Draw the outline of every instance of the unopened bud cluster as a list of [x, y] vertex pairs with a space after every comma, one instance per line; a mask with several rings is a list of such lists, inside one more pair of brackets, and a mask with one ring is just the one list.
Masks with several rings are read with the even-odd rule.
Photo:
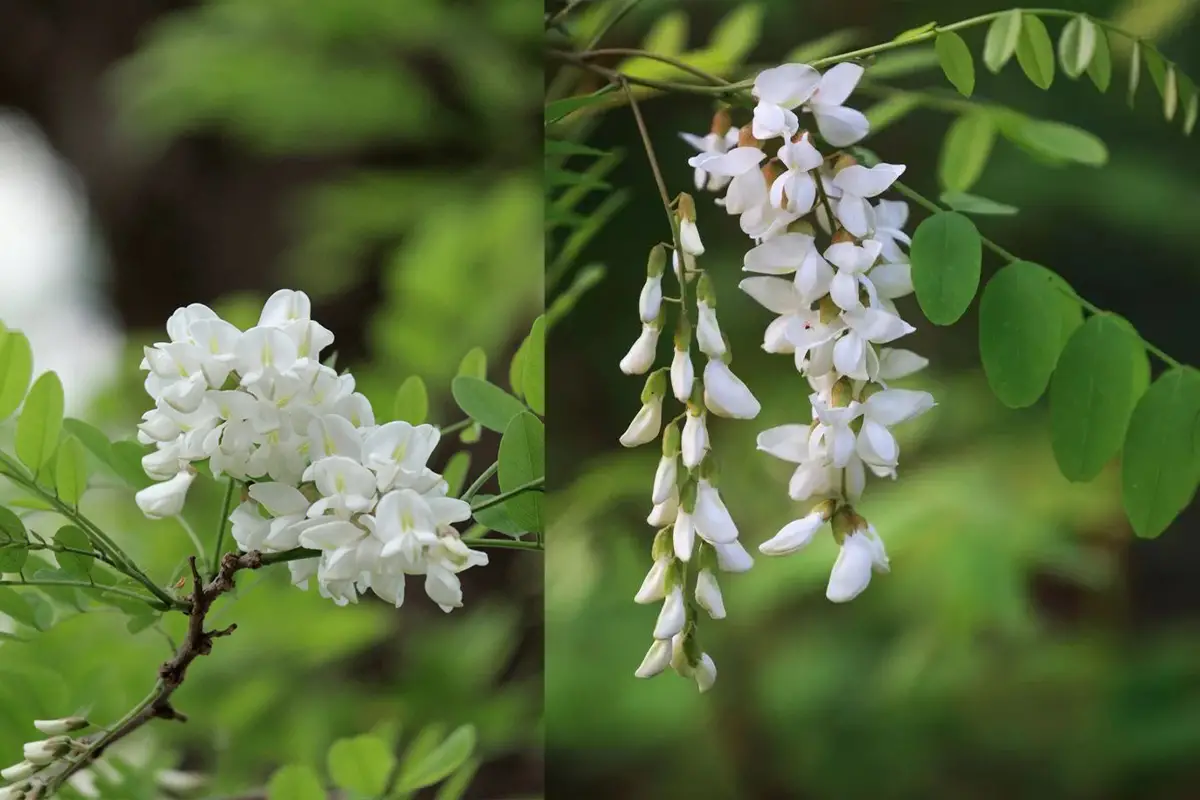
[[[888, 388], [887, 382], [922, 370], [928, 361], [910, 351], [886, 347], [915, 329], [899, 316], [894, 301], [913, 291], [903, 229], [908, 217], [907, 204], [878, 198], [902, 175], [905, 166], [883, 163], [867, 168], [838, 150], [860, 141], [870, 130], [864, 114], [843, 105], [863, 75], [863, 67], [843, 62], [823, 74], [804, 64], [787, 64], [761, 72], [752, 91], [758, 102], [751, 123], [718, 139], [684, 136], [703, 152], [689, 159], [699, 186], [726, 191], [717, 203], [739, 218], [740, 227], [755, 243], [744, 258], [744, 270], [753, 273], [739, 287], [777, 317], [765, 328], [764, 350], [789, 356], [810, 387], [811, 422], [783, 425], [760, 433], [758, 449], [797, 465], [789, 485], [789, 497], [810, 509], [758, 548], [765, 555], [783, 555], [803, 548], [828, 521], [841, 548], [828, 585], [827, 597], [834, 602], [849, 601], [867, 586], [873, 571], [888, 571], [888, 557], [875, 529], [852, 508], [863, 493], [866, 473], [895, 478], [900, 449], [889, 428], [931, 409], [935, 402], [929, 393]], [[797, 111], [811, 114], [818, 135], [802, 129]]]
[[446, 480], [425, 465], [441, 437], [436, 427], [396, 421], [378, 425], [369, 399], [355, 390], [355, 378], [320, 362], [320, 353], [334, 342], [333, 333], [311, 318], [311, 300], [302, 292], [281, 289], [267, 300], [257, 325], [244, 332], [198, 303], [177, 310], [166, 323], [170, 341], [147, 348], [141, 367], [149, 372], [144, 386], [156, 403], [139, 424], [139, 441], [157, 448], [141, 461], [147, 474], [160, 482], [138, 493], [136, 502], [150, 518], [179, 515], [196, 472], [192, 464], [206, 460], [213, 475], [249, 484], [248, 494], [230, 517], [233, 538], [244, 551], [280, 552], [303, 547], [322, 551], [322, 556], [288, 562], [294, 583], [304, 588], [315, 575], [320, 593], [342, 606], [368, 590], [397, 607], [403, 602], [406, 575], [423, 575], [426, 593], [446, 612], [463, 604], [458, 572], [488, 562], [486, 554], [466, 547], [452, 524], [470, 519], [469, 503], [449, 496]]
[[0, 800], [31, 800], [41, 797], [49, 779], [56, 777], [71, 761], [73, 757], [85, 750], [87, 745], [70, 735], [88, 728], [89, 722], [81, 716], [59, 719], [34, 721], [33, 726], [46, 737], [25, 743], [23, 747], [23, 760], [0, 770], [0, 778], [6, 785], [0, 788]]
[[[662, 604], [650, 648], [635, 675], [649, 678], [671, 667], [682, 676], [694, 678], [702, 692], [711, 687], [716, 677], [715, 663], [699, 646], [697, 628], [701, 613], [718, 620], [727, 614], [716, 576], [718, 571], [739, 572], [749, 569], [753, 561], [738, 540], [738, 530], [718, 491], [717, 466], [708, 432], [709, 415], [750, 420], [759, 414], [760, 403], [729, 367], [732, 352], [721, 331], [716, 312], [716, 294], [708, 275], [697, 266], [696, 258], [704, 253], [692, 197], [682, 193], [675, 202], [675, 222], [679, 252], [673, 252], [678, 298], [663, 298], [662, 281], [668, 249], [660, 245], [652, 249], [639, 302], [642, 333], [619, 365], [625, 374], [648, 374], [641, 398], [642, 407], [619, 441], [628, 448], [662, 439], [662, 454], [653, 481], [648, 524], [659, 530], [652, 545], [652, 566], [634, 600], [640, 604]], [[659, 336], [667, 322], [669, 304], [675, 307], [673, 350], [669, 365], [651, 371], [657, 361]], [[714, 149], [729, 130], [728, 118], [718, 115], [708, 141]], [[663, 407], [669, 393], [683, 410], [663, 425]], [[693, 344], [706, 364], [698, 373], [693, 359]]]

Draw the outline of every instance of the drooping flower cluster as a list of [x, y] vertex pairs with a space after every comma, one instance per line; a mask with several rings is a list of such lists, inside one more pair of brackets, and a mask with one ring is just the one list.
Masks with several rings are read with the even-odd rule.
[[[870, 128], [863, 114], [843, 105], [863, 74], [862, 66], [843, 62], [822, 75], [807, 65], [788, 64], [761, 72], [752, 90], [758, 102], [751, 123], [740, 129], [735, 148], [708, 147], [688, 162], [699, 173], [718, 177], [727, 190], [719, 201], [756, 244], [745, 256], [743, 269], [754, 274], [739, 286], [777, 317], [766, 328], [763, 347], [769, 352], [790, 355], [811, 388], [812, 422], [775, 427], [758, 435], [758, 449], [797, 465], [789, 485], [789, 497], [812, 508], [759, 547], [764, 555], [782, 555], [800, 550], [829, 520], [841, 549], [828, 584], [827, 597], [834, 602], [846, 602], [864, 591], [873, 572], [890, 568], [882, 540], [852, 506], [862, 495], [867, 470], [880, 477], [895, 477], [900, 450], [889, 428], [933, 407], [929, 393], [888, 388], [887, 382], [921, 370], [928, 362], [910, 351], [883, 347], [915, 330], [899, 316], [894, 301], [913, 291], [905, 246], [910, 240], [903, 230], [909, 212], [906, 203], [878, 199], [901, 175], [906, 167], [882, 162], [869, 168], [837, 150], [860, 141]], [[797, 110], [811, 114], [827, 152], [820, 151], [810, 131], [802, 130]]]
[[68, 763], [72, 756], [87, 746], [71, 735], [90, 726], [88, 721], [81, 717], [70, 717], [62, 719], [34, 721], [33, 726], [47, 738], [26, 743], [23, 748], [23, 760], [6, 768], [0, 770], [0, 777], [7, 785], [0, 788], [0, 800], [22, 800], [27, 797], [35, 797], [46, 785], [46, 779], [56, 777]]
[[170, 341], [148, 348], [141, 368], [150, 370], [144, 385], [156, 404], [139, 425], [139, 441], [157, 446], [142, 462], [148, 476], [162, 481], [138, 493], [136, 502], [149, 517], [179, 515], [196, 472], [192, 464], [206, 460], [214, 477], [226, 476], [249, 485], [246, 498], [231, 514], [232, 536], [242, 549], [271, 553], [311, 547], [322, 555], [288, 562], [295, 584], [304, 587], [315, 575], [320, 593], [343, 606], [368, 590], [399, 607], [402, 603], [405, 575], [424, 575], [427, 594], [446, 611], [463, 604], [457, 572], [487, 563], [487, 555], [467, 548], [452, 525], [470, 518], [469, 503], [447, 496], [447, 482], [425, 465], [441, 437], [434, 426], [392, 422], [377, 426], [369, 400], [355, 390], [354, 378], [320, 362], [320, 352], [334, 342], [332, 333], [311, 318], [311, 303], [304, 293], [281, 289], [266, 302], [257, 326], [243, 332], [198, 303], [176, 311], [166, 325]]
[[[714, 661], [698, 645], [697, 626], [700, 610], [715, 620], [726, 616], [716, 571], [741, 572], [751, 568], [752, 559], [738, 540], [739, 532], [718, 491], [716, 462], [708, 433], [708, 415], [742, 419], [755, 418], [761, 408], [756, 398], [728, 366], [732, 353], [718, 325], [715, 292], [707, 275], [695, 265], [704, 248], [696, 225], [693, 198], [682, 193], [675, 202], [679, 245], [683, 257], [673, 259], [680, 297], [664, 299], [661, 284], [667, 249], [658, 245], [652, 250], [639, 304], [643, 332], [619, 365], [626, 374], [647, 374], [656, 361], [658, 338], [665, 322], [667, 301], [677, 306], [673, 354], [670, 365], [649, 373], [641, 398], [643, 405], [619, 441], [629, 448], [662, 439], [662, 454], [653, 481], [648, 524], [659, 529], [652, 548], [652, 566], [634, 600], [641, 604], [662, 603], [650, 648], [635, 675], [650, 678], [671, 666], [682, 676], [694, 678], [702, 692], [711, 687], [717, 675]], [[668, 389], [685, 410], [664, 425], [662, 408]], [[706, 363], [697, 376], [692, 357], [692, 338]], [[713, 149], [721, 148], [720, 114], [709, 137]], [[707, 179], [697, 172], [697, 183]]]

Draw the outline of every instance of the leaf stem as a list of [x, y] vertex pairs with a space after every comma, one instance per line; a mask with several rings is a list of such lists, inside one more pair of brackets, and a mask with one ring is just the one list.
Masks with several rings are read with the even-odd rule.
[[462, 538], [463, 543], [477, 547], [497, 549], [512, 549], [532, 551], [543, 551], [544, 547], [540, 542], [510, 539], [480, 538]]
[[223, 544], [234, 493], [237, 481], [229, 477], [224, 497], [219, 521], [216, 541], [211, 562], [212, 568], [208, 577], [211, 581], [216, 575], [221, 561]]
[[468, 418], [438, 429], [441, 436], [445, 436], [466, 429], [474, 423], [474, 420]]
[[477, 512], [500, 504], [514, 497], [525, 493], [529, 491], [540, 490], [544, 487], [545, 477], [540, 477], [519, 486], [511, 490], [489, 498], [476, 505], [470, 507], [473, 514]]
[[486, 468], [483, 472], [459, 498], [463, 500], [469, 500], [476, 495], [483, 486], [498, 470], [498, 461]]

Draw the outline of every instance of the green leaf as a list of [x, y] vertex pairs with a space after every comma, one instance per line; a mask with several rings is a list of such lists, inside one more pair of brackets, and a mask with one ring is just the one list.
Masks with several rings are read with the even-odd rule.
[[1053, 81], [1055, 66], [1054, 47], [1044, 23], [1033, 14], [1024, 14], [1016, 50], [1018, 62], [1029, 79], [1041, 89], [1048, 89]]
[[1162, 92], [1163, 98], [1163, 110], [1164, 116], [1167, 121], [1172, 121], [1177, 110], [1179, 98], [1177, 72], [1174, 65], [1169, 65], [1165, 79]]
[[41, 630], [41, 622], [38, 618], [34, 605], [31, 601], [34, 597], [4, 586], [0, 586], [0, 613], [9, 616], [16, 622], [25, 626]]
[[276, 771], [269, 782], [267, 790], [267, 800], [326, 800], [327, 796], [319, 775], [311, 767], [299, 765], [287, 765]]
[[1195, 126], [1200, 109], [1200, 92], [1193, 81], [1185, 74], [1181, 74], [1179, 82], [1179, 101], [1184, 110], [1183, 121], [1183, 134], [1190, 136]]
[[1087, 69], [1088, 74], [1095, 85], [1102, 93], [1107, 91], [1111, 83], [1112, 69], [1110, 49], [1107, 34], [1102, 30], [1098, 30], [1095, 39], [1095, 51]]
[[22, 521], [17, 515], [7, 508], [0, 506], [0, 573], [17, 573], [23, 569], [28, 559], [28, 552], [24, 546], [27, 542], [28, 538], [25, 527]]
[[16, 454], [34, 475], [51, 459], [57, 446], [62, 427], [64, 402], [62, 385], [58, 376], [52, 371], [41, 374], [33, 385], [17, 422], [15, 445]]
[[462, 451], [452, 454], [443, 470], [443, 478], [448, 484], [447, 497], [458, 497], [462, 492], [471, 462], [471, 456], [469, 452]]
[[928, 319], [936, 325], [950, 325], [964, 314], [978, 290], [982, 258], [982, 243], [976, 227], [968, 218], [957, 212], [949, 211], [936, 214], [922, 222], [914, 233], [910, 250], [912, 280], [919, 305]]
[[468, 416], [490, 430], [503, 433], [513, 418], [525, 411], [525, 405], [519, 400], [499, 387], [479, 378], [460, 376], [453, 379], [451, 386], [452, 395], [459, 406]]
[[1031, 262], [1015, 261], [1002, 268], [989, 280], [981, 295], [979, 315], [981, 360], [988, 383], [1000, 401], [1010, 408], [1026, 407], [1036, 402], [1045, 391], [1063, 346], [1064, 311], [1063, 296], [1055, 286], [1048, 270]]
[[1189, 367], [1175, 367], [1162, 374], [1150, 387], [1135, 407], [1125, 439], [1122, 463], [1122, 492], [1124, 506], [1136, 535], [1146, 538], [1158, 537], [1190, 502], [1200, 481], [1200, 428], [1196, 425], [1200, 417], [1200, 373]]
[[1022, 28], [1022, 12], [1018, 9], [1012, 9], [996, 17], [991, 24], [986, 35], [983, 59], [988, 69], [993, 73], [998, 73], [1011, 58], [1016, 51]]
[[352, 738], [337, 740], [328, 751], [328, 769], [332, 781], [340, 788], [371, 796], [378, 795], [385, 788], [388, 776], [395, 762], [395, 756], [384, 741], [371, 735], [363, 735]]
[[520, 384], [527, 404], [537, 415], [545, 416], [545, 316], [539, 316], [535, 321], [522, 348], [523, 352], [521, 357], [522, 377]]
[[[517, 523], [507, 509], [508, 502], [505, 502], [482, 509], [474, 514], [474, 518], [477, 523], [491, 530], [518, 538], [530, 529]], [[478, 493], [471, 499], [474, 504], [479, 505], [497, 495]]]
[[471, 759], [465, 763], [448, 779], [440, 786], [433, 800], [460, 800], [467, 790], [479, 767], [479, 760]]
[[410, 792], [433, 785], [445, 779], [461, 767], [473, 753], [476, 742], [476, 732], [472, 725], [464, 725], [453, 731], [436, 749], [404, 771], [398, 783], [402, 792]]
[[1109, 155], [1105, 143], [1093, 134], [1080, 128], [1063, 123], [1032, 119], [1018, 115], [1010, 116], [999, 117], [1000, 131], [1005, 137], [1033, 153], [1044, 157], [1054, 163], [1075, 163], [1096, 167], [1106, 165]]
[[605, 151], [574, 142], [558, 139], [546, 138], [544, 145], [545, 156], [556, 156], [561, 157], [579, 155], [602, 157], [609, 154]]
[[25, 542], [28, 538], [24, 523], [18, 516], [6, 507], [0, 506], [0, 543], [11, 542]]
[[[533, 414], [526, 412], [512, 419], [505, 430], [500, 443], [498, 457], [498, 481], [502, 492], [512, 491], [545, 475], [545, 440], [543, 423]], [[510, 517], [525, 530], [535, 532], [543, 531], [542, 492], [534, 490], [526, 492], [510, 499], [504, 504]]]
[[[86, 578], [90, 573], [94, 565], [94, 559], [80, 554], [68, 553], [55, 553], [55, 557], [62, 572], [66, 573], [73, 577]], [[80, 528], [70, 525], [66, 525], [59, 529], [54, 538], [55, 545], [89, 552], [93, 552], [93, 546], [87, 535]]]
[[486, 379], [487, 369], [487, 356], [485, 351], [479, 347], [475, 347], [466, 353], [461, 361], [456, 375], [463, 376], [468, 376], [482, 379]]
[[1160, 95], [1163, 93], [1166, 77], [1167, 65], [1165, 60], [1159, 52], [1152, 46], [1141, 46], [1141, 52], [1147, 71]]
[[687, 45], [688, 21], [687, 14], [679, 10], [675, 10], [665, 14], [657, 20], [643, 41], [642, 47], [644, 51], [667, 56], [676, 56], [682, 53]]
[[915, 94], [897, 93], [886, 98], [866, 109], [864, 113], [867, 118], [872, 132], [877, 133], [903, 118], [922, 106], [922, 98]]
[[748, 3], [739, 6], [721, 19], [714, 28], [706, 50], [720, 58], [723, 63], [733, 65], [740, 63], [752, 52], [760, 37], [764, 12], [763, 4]]
[[615, 90], [615, 84], [606, 84], [603, 88], [591, 94], [569, 97], [547, 104], [544, 113], [544, 124], [549, 125], [558, 122], [573, 112], [598, 102], [606, 95]]
[[77, 507], [87, 487], [88, 477], [88, 466], [83, 445], [74, 437], [66, 437], [58, 451], [56, 461], [55, 483], [58, 495], [63, 501], [72, 506]]
[[943, 32], [938, 34], [935, 43], [935, 48], [942, 70], [949, 81], [963, 95], [968, 97], [972, 95], [975, 83], [975, 70], [972, 55], [964, 40], [955, 32]]
[[893, 40], [895, 42], [902, 42], [921, 37], [935, 29], [937, 25], [936, 21], [929, 22], [905, 31], [897, 35]]
[[1135, 343], [1138, 356], [1135, 361], [1133, 384], [1134, 388], [1133, 395], [1135, 401], [1143, 395], [1150, 385], [1151, 369], [1149, 355], [1136, 328], [1126, 319], [1118, 315], [1109, 312], [1108, 317], [1125, 329], [1127, 334]]
[[948, 206], [953, 210], [968, 214], [1003, 216], [1016, 214], [1020, 210], [1016, 207], [979, 196], [963, 192], [947, 191], [941, 194], [940, 199], [943, 204]]
[[1128, 81], [1127, 102], [1130, 107], [1134, 107], [1137, 90], [1140, 82], [1141, 60], [1141, 52], [1142, 46], [1139, 40], [1133, 40], [1130, 53], [1130, 69]]
[[964, 192], [971, 188], [983, 173], [992, 149], [996, 133], [996, 126], [992, 116], [981, 110], [966, 113], [956, 119], [948, 129], [939, 158], [938, 173], [939, 181], [945, 190]]
[[1102, 38], [1096, 27], [1085, 15], [1081, 14], [1070, 19], [1066, 24], [1060, 36], [1058, 52], [1063, 72], [1070, 78], [1074, 79], [1083, 74], [1090, 64], [1097, 50], [1097, 39]]
[[1109, 461], [1120, 451], [1130, 417], [1137, 399], [1135, 392], [1139, 354], [1138, 344], [1116, 318], [1103, 314], [1092, 317], [1072, 334], [1059, 358], [1049, 390], [1051, 437], [1054, 455], [1064, 476], [1070, 481], [1089, 481], [1095, 478]]
[[[873, 61], [866, 66], [867, 73], [871, 78], [880, 80], [907, 76], [936, 66], [940, 63], [934, 48], [921, 46], [881, 54]], [[805, 63], [801, 60], [793, 63]]]
[[415, 375], [408, 377], [401, 385], [396, 395], [393, 410], [393, 419], [408, 422], [414, 426], [422, 424], [428, 419], [429, 403], [427, 390], [423, 378]]
[[20, 405], [28, 388], [32, 375], [33, 364], [32, 351], [28, 340], [23, 332], [5, 329], [0, 334], [0, 421], [8, 418]]
[[509, 369], [509, 379], [510, 387], [514, 396], [523, 399], [523, 387], [524, 355], [528, 345], [529, 337], [527, 336], [522, 342], [513, 356], [510, 362]]
[[11, 542], [5, 544], [0, 544], [0, 573], [18, 573], [23, 569], [28, 558], [28, 552], [23, 543]]

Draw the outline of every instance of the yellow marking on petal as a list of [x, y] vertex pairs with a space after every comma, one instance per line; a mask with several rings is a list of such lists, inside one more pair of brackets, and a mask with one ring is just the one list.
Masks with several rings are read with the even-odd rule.
[[398, 462], [404, 459], [407, 449], [407, 442], [402, 442], [394, 449], [392, 456], [392, 460]]
[[338, 493], [343, 493], [346, 487], [345, 480], [343, 475], [337, 475], [335, 478], [335, 488]]
[[401, 526], [403, 531], [412, 531], [415, 526], [415, 522], [411, 513], [407, 511], [401, 513]]
[[326, 453], [332, 454], [335, 450], [335, 443], [331, 436], [327, 434], [324, 439], [324, 448]]

